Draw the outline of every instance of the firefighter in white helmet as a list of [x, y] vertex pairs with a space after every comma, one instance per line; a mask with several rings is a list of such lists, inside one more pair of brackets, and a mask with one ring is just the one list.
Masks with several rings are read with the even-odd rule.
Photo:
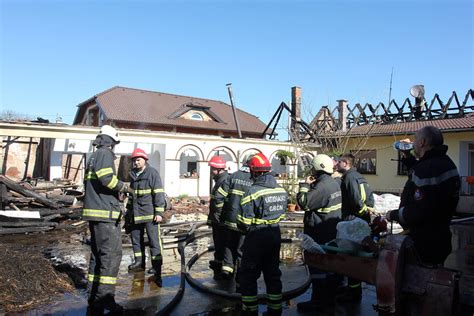
[[117, 130], [111, 126], [103, 125], [93, 144], [97, 149], [90, 157], [87, 163], [84, 182], [85, 192], [84, 203], [82, 215], [84, 220], [89, 221], [89, 227], [91, 235], [91, 252], [88, 279], [89, 283], [88, 288], [89, 296], [88, 301], [91, 312], [99, 314], [105, 309], [112, 313], [119, 313], [124, 309], [115, 302], [115, 286], [122, 256], [121, 229], [120, 225], [121, 213], [119, 198], [119, 193], [129, 191], [128, 186], [117, 178], [114, 162], [115, 156], [113, 152], [114, 146], [120, 142]]
[[[320, 244], [324, 244], [336, 238], [336, 225], [341, 219], [341, 192], [339, 183], [331, 176], [333, 173], [333, 159], [324, 154], [319, 154], [312, 160], [312, 175], [307, 177], [305, 182], [300, 184], [299, 192], [297, 196], [298, 202], [304, 211], [304, 233], [308, 235]], [[304, 312], [314, 312], [334, 304], [336, 291], [342, 278], [333, 274], [329, 274], [315, 268], [310, 267], [312, 287], [311, 301], [297, 303], [298, 310]]]

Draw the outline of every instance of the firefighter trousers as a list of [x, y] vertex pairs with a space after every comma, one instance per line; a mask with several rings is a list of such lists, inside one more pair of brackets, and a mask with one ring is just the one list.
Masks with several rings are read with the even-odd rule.
[[212, 231], [214, 246], [215, 247], [214, 258], [215, 262], [220, 265], [222, 264], [224, 257], [224, 250], [226, 234], [226, 230], [224, 226], [219, 224], [212, 224]]
[[241, 249], [244, 240], [244, 236], [238, 231], [230, 229], [225, 228], [225, 235], [226, 233], [225, 241], [223, 257], [223, 263], [222, 270], [228, 272], [232, 274], [237, 264], [237, 261], [241, 261], [242, 253]]
[[131, 228], [131, 234], [132, 248], [134, 253], [135, 261], [141, 261], [145, 263], [146, 254], [145, 253], [145, 245], [144, 238], [145, 230], [149, 241], [150, 249], [150, 253], [152, 266], [157, 272], [161, 270], [161, 266], [163, 261], [162, 256], [163, 251], [162, 246], [161, 234], [160, 225], [156, 223], [150, 222], [146, 222], [148, 223], [133, 224]]
[[281, 313], [282, 288], [281, 277], [281, 272], [279, 268], [281, 239], [280, 229], [278, 225], [260, 225], [263, 227], [252, 228], [246, 235], [242, 249], [243, 253], [242, 258], [242, 262], [238, 274], [238, 280], [242, 297], [242, 308], [245, 313], [250, 314], [255, 314], [258, 310], [258, 304], [257, 293], [258, 295], [257, 280], [263, 272], [267, 295], [267, 306], [269, 314], [277, 314]]
[[121, 227], [115, 223], [107, 222], [98, 222], [90, 221], [89, 226], [91, 237], [91, 252], [88, 276], [88, 280], [89, 304], [99, 303], [100, 301], [113, 298], [115, 295], [115, 288], [120, 264], [122, 256]]

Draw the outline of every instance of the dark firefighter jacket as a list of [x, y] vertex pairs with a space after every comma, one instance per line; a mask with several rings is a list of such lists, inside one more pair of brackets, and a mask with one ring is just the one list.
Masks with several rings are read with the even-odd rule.
[[370, 217], [368, 211], [368, 207], [373, 207], [375, 203], [373, 193], [367, 181], [355, 168], [351, 168], [342, 176], [341, 181], [342, 205], [342, 217], [344, 218], [350, 215], [353, 215], [370, 221]]
[[281, 187], [277, 183], [273, 175], [267, 173], [258, 177], [254, 183], [244, 195], [241, 200], [241, 206], [237, 215], [237, 223], [239, 230], [245, 233], [249, 231], [249, 229], [256, 228], [263, 225], [268, 225], [277, 224], [284, 218], [288, 203], [288, 193]]
[[234, 230], [238, 230], [237, 225], [237, 214], [240, 208], [241, 198], [250, 187], [253, 183], [250, 172], [248, 167], [242, 167], [241, 169], [230, 175], [225, 183], [224, 182], [223, 188], [228, 194], [223, 208], [221, 222], [228, 228]]
[[210, 225], [220, 224], [221, 218], [222, 209], [224, 205], [225, 200], [228, 194], [223, 188], [224, 183], [226, 182], [229, 175], [226, 170], [224, 172], [217, 175], [214, 178], [215, 183], [211, 191], [210, 200], [209, 213], [207, 221], [207, 224]]
[[104, 222], [115, 222], [119, 219], [121, 212], [120, 203], [118, 199], [118, 193], [126, 190], [126, 185], [121, 181], [117, 177], [114, 163], [115, 157], [114, 153], [108, 147], [102, 146], [97, 149], [90, 157], [86, 168], [84, 181], [85, 187], [84, 207], [82, 214], [84, 220]]
[[442, 263], [451, 251], [451, 235], [449, 226], [459, 200], [460, 180], [456, 166], [446, 154], [449, 147], [443, 145], [427, 151], [424, 155], [413, 167], [413, 173], [405, 185], [401, 199], [400, 209], [397, 215], [398, 220], [403, 227], [408, 230], [422, 259], [430, 263]]
[[155, 215], [159, 215], [163, 216], [165, 205], [165, 198], [161, 178], [157, 170], [147, 164], [143, 172], [137, 176], [133, 170], [130, 174], [132, 180], [131, 185], [134, 191], [133, 198], [128, 202], [133, 204], [128, 206], [129, 210], [133, 216], [133, 223], [137, 224], [140, 223], [152, 222]]
[[319, 175], [315, 184], [301, 183], [297, 198], [299, 204], [305, 212], [304, 217], [304, 232], [312, 237], [317, 243], [326, 243], [336, 238], [336, 226], [341, 218], [341, 192], [339, 183], [328, 174]]

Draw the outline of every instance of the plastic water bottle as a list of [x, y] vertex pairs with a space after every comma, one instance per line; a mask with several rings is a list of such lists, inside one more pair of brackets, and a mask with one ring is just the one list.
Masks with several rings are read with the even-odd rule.
[[413, 143], [411, 142], [407, 142], [396, 141], [393, 145], [394, 149], [401, 151], [409, 151], [413, 149]]
[[300, 237], [302, 241], [301, 244], [302, 248], [307, 251], [313, 253], [320, 253], [324, 254], [325, 252], [323, 248], [309, 236], [303, 233], [298, 237]]

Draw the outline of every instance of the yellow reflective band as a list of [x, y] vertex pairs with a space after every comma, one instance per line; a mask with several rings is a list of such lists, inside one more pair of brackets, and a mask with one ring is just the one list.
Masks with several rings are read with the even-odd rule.
[[228, 193], [221, 187], [219, 187], [217, 191], [222, 195], [222, 196], [227, 197]]
[[[87, 209], [83, 209], [82, 215], [85, 216], [90, 217], [105, 218], [109, 218], [110, 211], [109, 210], [105, 210]], [[113, 219], [117, 219], [119, 216], [120, 212], [112, 211], [112, 217]]]
[[342, 203], [339, 203], [335, 205], [330, 207], [327, 207], [316, 210], [316, 212], [325, 213], [329, 213], [329, 212], [341, 209], [342, 205]]
[[156, 188], [151, 191], [155, 194], [158, 193], [160, 193], [164, 192], [164, 189], [162, 188]]
[[147, 189], [143, 190], [134, 190], [134, 192], [135, 194], [140, 196], [143, 195], [147, 194], [151, 194], [152, 190], [150, 189]]
[[158, 239], [160, 250], [160, 254], [163, 254], [163, 248], [161, 236], [161, 231], [160, 224], [157, 225], [158, 227], [157, 226], [158, 230], [157, 228], [158, 235]]
[[226, 271], [230, 273], [233, 273], [234, 269], [232, 267], [226, 266], [222, 266], [222, 271]]
[[156, 207], [154, 208], [155, 212], [159, 212], [160, 213], [164, 212], [164, 207]]
[[271, 303], [267, 302], [267, 307], [270, 309], [278, 310], [282, 308], [282, 304], [280, 303]]
[[299, 192], [304, 193], [309, 192], [309, 188], [305, 187], [301, 187], [299, 190]]
[[237, 228], [237, 224], [232, 222], [226, 221], [224, 223], [225, 225], [230, 227], [233, 228]]
[[241, 204], [242, 205], [243, 205], [262, 196], [281, 193], [287, 194], [287, 192], [282, 188], [274, 188], [272, 189], [266, 189], [258, 191], [250, 195], [243, 198], [242, 197]]
[[104, 276], [89, 274], [88, 277], [88, 281], [91, 282], [103, 284], [116, 284], [117, 280], [117, 278], [116, 277]]
[[351, 284], [347, 285], [351, 288], [356, 288], [361, 286], [361, 283], [356, 284], [352, 285]]
[[241, 298], [243, 302], [256, 302], [258, 300], [257, 297], [258, 296], [242, 296]]
[[258, 225], [269, 225], [278, 223], [285, 218], [285, 214], [280, 215], [279, 217], [274, 219], [268, 220], [261, 219], [257, 218], [248, 218], [241, 216], [243, 215], [238, 214], [237, 216], [237, 220], [247, 225], [255, 224]]
[[247, 310], [250, 311], [257, 311], [258, 309], [258, 304], [252, 305], [248, 305], [244, 304], [242, 307], [242, 310], [247, 311]]
[[142, 257], [142, 253], [140, 252], [138, 253], [134, 253], [134, 256], [137, 257]]
[[220, 208], [224, 206], [224, 203], [219, 203], [215, 205], [216, 207]]
[[108, 168], [104, 168], [97, 171], [96, 172], [97, 177], [100, 178], [106, 175], [111, 174], [113, 173], [113, 169], [110, 167]]
[[154, 217], [154, 215], [147, 215], [143, 216], [136, 216], [134, 217], [135, 221], [137, 221], [152, 220]]
[[110, 189], [114, 189], [116, 186], [118, 182], [118, 180], [116, 176], [114, 175], [113, 175], [111, 180], [107, 185], [108, 188]]
[[233, 188], [230, 192], [231, 194], [240, 195], [238, 196], [242, 196], [246, 193], [245, 192], [240, 190], [234, 189]]
[[268, 299], [273, 300], [281, 300], [282, 298], [282, 294], [268, 294], [266, 295]]
[[158, 256], [152, 256], [151, 259], [153, 261], [162, 260], [162, 256], [160, 255], [156, 255]]
[[96, 174], [92, 171], [89, 171], [85, 176], [85, 180], [97, 179], [97, 178]]
[[365, 212], [366, 212], [366, 211], [368, 208], [365, 204], [359, 212], [357, 213], [362, 214]]

